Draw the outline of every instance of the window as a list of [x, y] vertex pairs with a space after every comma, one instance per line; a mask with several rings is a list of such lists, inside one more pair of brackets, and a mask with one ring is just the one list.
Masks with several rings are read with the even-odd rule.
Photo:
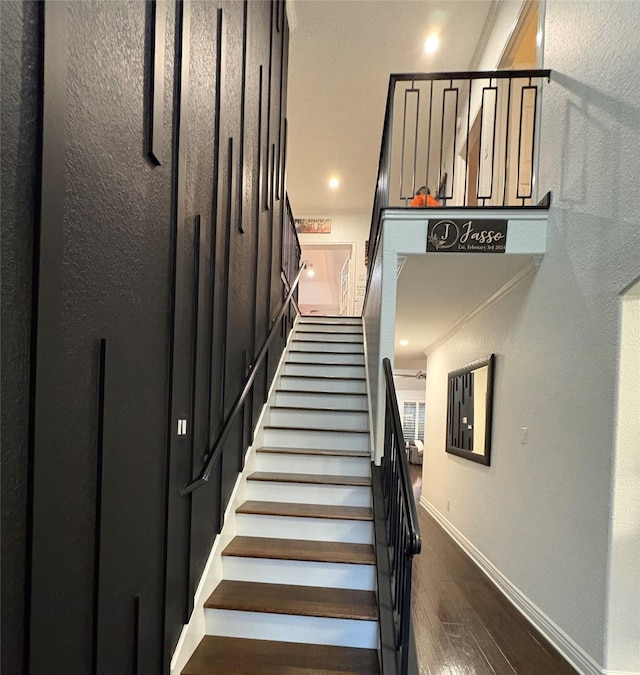
[[405, 441], [415, 440], [417, 439], [424, 442], [425, 412], [425, 402], [405, 401], [403, 405], [403, 409], [402, 424]]

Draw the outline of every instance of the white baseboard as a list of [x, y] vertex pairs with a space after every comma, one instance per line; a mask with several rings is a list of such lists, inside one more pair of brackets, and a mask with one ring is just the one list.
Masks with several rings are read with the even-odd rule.
[[[205, 618], [204, 603], [222, 578], [222, 551], [236, 534], [236, 508], [245, 500], [246, 476], [253, 471], [253, 466], [259, 433], [279, 378], [290, 344], [294, 330], [289, 335], [270, 388], [268, 393], [267, 402], [263, 407], [256, 424], [254, 432], [254, 445], [247, 448], [243, 473], [239, 474], [225, 511], [222, 532], [215, 538], [194, 597], [194, 608], [187, 624], [183, 626], [177, 645], [171, 660], [170, 669], [171, 675], [179, 675], [205, 634]], [[299, 321], [297, 316], [294, 325]]]
[[422, 496], [419, 503], [443, 528], [463, 550], [480, 568], [506, 597], [523, 615], [564, 657], [581, 675], [638, 675], [631, 673], [614, 673], [610, 671], [606, 671], [519, 589], [430, 503]]

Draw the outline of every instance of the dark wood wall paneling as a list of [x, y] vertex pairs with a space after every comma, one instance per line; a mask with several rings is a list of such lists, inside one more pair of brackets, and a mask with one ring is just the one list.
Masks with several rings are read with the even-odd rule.
[[[22, 378], [10, 391], [16, 406], [3, 411], [3, 526], [5, 517], [5, 465], [15, 486], [9, 511], [15, 525], [3, 534], [3, 560], [17, 576], [7, 597], [3, 567], [3, 669], [21, 672], [22, 635], [14, 626], [26, 612], [27, 673], [166, 673], [181, 628], [192, 610], [193, 594], [216, 535], [287, 333], [288, 320], [273, 344], [256, 392], [225, 444], [225, 452], [208, 485], [187, 498], [179, 492], [199, 471], [283, 300], [280, 255], [284, 179], [287, 28], [283, 2], [162, 0], [134, 3], [46, 1], [41, 14], [37, 4], [3, 3], [3, 75], [20, 85], [20, 96], [6, 118], [3, 94], [3, 239], [6, 204], [17, 237], [8, 269], [16, 279], [15, 336], [3, 326], [3, 360], [6, 338], [16, 339], [15, 366]], [[32, 284], [37, 292], [34, 358], [29, 362]], [[29, 415], [33, 421], [33, 476], [29, 484], [27, 430]], [[42, 252], [32, 278], [29, 273], [34, 237]], [[39, 129], [38, 104], [42, 90], [42, 162], [38, 159]], [[5, 192], [5, 174], [20, 181], [21, 192]], [[28, 194], [39, 194], [42, 171], [41, 216]], [[13, 31], [11, 60], [5, 51], [5, 32]], [[4, 142], [16, 127], [13, 158]], [[36, 373], [29, 407], [28, 368]], [[186, 420], [187, 434], [178, 435], [178, 420]], [[13, 414], [11, 431], [5, 431], [5, 413]], [[5, 287], [5, 249], [3, 240], [3, 312]], [[5, 540], [12, 545], [11, 557], [5, 559]], [[5, 157], [12, 159], [11, 173], [5, 171]]]

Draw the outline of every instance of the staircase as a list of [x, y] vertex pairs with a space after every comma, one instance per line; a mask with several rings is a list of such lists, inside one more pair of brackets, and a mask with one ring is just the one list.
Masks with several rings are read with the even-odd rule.
[[361, 319], [306, 317], [298, 320], [286, 357], [245, 469], [247, 499], [236, 510], [236, 535], [222, 552], [222, 579], [205, 603], [206, 635], [182, 671], [182, 675], [247, 674], [379, 674], [379, 632], [371, 484], [371, 459]]

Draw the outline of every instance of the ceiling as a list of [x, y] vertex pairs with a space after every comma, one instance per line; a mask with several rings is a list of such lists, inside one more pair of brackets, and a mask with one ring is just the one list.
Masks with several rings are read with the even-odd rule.
[[[527, 255], [484, 255], [447, 254], [428, 256], [428, 264], [425, 264], [425, 255], [407, 255], [398, 279], [396, 319], [395, 360], [396, 366], [424, 368], [426, 359], [424, 351], [449, 332], [461, 319], [523, 271], [531, 268], [531, 257]], [[399, 346], [399, 341], [407, 339], [409, 345]]]
[[[288, 128], [287, 189], [295, 217], [361, 214], [368, 219], [371, 214], [389, 77], [391, 73], [453, 71], [475, 69], [497, 7], [503, 0], [287, 0], [291, 28], [287, 110]], [[408, 256], [398, 279], [395, 365], [410, 374], [425, 367], [424, 350], [451, 331], [470, 312], [532, 263], [528, 256], [480, 256], [430, 255], [426, 265], [424, 256]], [[435, 31], [440, 37], [440, 50], [428, 56], [422, 48], [426, 37]], [[334, 175], [342, 182], [338, 190], [330, 190], [327, 180]], [[407, 347], [397, 346], [400, 338], [410, 341]], [[425, 382], [417, 380], [411, 383], [422, 389]]]
[[[488, 0], [288, 0], [291, 26], [287, 113], [288, 124], [287, 189], [295, 216], [346, 213], [371, 213], [389, 77], [390, 73], [467, 70], [472, 62], [476, 46], [493, 3]], [[424, 53], [423, 42], [433, 31], [439, 35], [441, 43], [438, 51], [431, 55]], [[329, 177], [336, 175], [342, 183], [336, 191], [328, 187]]]

